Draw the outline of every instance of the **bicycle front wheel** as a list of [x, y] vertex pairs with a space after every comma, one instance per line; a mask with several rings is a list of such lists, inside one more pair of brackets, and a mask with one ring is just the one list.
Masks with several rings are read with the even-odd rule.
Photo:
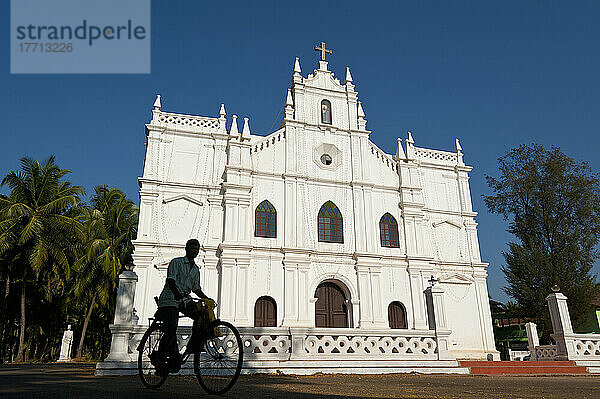
[[[231, 389], [237, 380], [241, 371], [243, 360], [243, 349], [241, 337], [237, 329], [232, 324], [220, 320], [216, 320], [210, 324], [208, 331], [211, 333], [211, 337], [205, 340], [203, 351], [194, 354], [194, 370], [200, 384], [207, 393], [214, 394], [222, 394]], [[218, 331], [218, 336], [212, 337], [214, 331]]]
[[151, 389], [158, 389], [166, 380], [168, 375], [166, 372], [160, 373], [157, 371], [156, 364], [158, 364], [158, 349], [163, 333], [160, 325], [155, 323], [150, 326], [143, 337], [138, 348], [139, 352], [138, 357], [138, 372], [143, 385]]

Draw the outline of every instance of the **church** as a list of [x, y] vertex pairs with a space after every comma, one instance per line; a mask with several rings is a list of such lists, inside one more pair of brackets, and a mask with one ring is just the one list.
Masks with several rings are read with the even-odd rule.
[[156, 309], [155, 299], [163, 287], [169, 260], [183, 254], [186, 240], [197, 237], [202, 247], [197, 259], [203, 290], [217, 301], [219, 318], [232, 322], [243, 333], [247, 367], [265, 370], [285, 368], [286, 362], [304, 368], [309, 360], [313, 371], [321, 369], [345, 371], [344, 367], [381, 369], [388, 361], [397, 368], [420, 365], [456, 366], [456, 359], [497, 359], [488, 300], [486, 264], [481, 259], [469, 185], [469, 171], [458, 139], [452, 152], [417, 147], [410, 131], [404, 140], [397, 138], [396, 154], [386, 154], [372, 141], [365, 113], [349, 67], [342, 82], [329, 70], [325, 43], [320, 43], [317, 69], [304, 75], [299, 58], [295, 58], [280, 128], [266, 136], [253, 135], [248, 118], [228, 117], [225, 106], [221, 104], [218, 117], [195, 116], [162, 111], [164, 99], [157, 95], [150, 122], [146, 125], [147, 143], [143, 175], [140, 179], [140, 220], [134, 255], [136, 286], [132, 302], [137, 323], [129, 339], [143, 331]]

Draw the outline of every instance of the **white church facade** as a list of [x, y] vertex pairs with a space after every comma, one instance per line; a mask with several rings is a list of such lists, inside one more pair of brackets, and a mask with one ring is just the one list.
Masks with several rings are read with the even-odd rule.
[[333, 75], [323, 54], [316, 70], [305, 76], [296, 58], [280, 128], [267, 136], [252, 135], [248, 119], [228, 118], [223, 104], [217, 118], [163, 112], [160, 95], [155, 102], [151, 121], [146, 125], [147, 143], [144, 171], [140, 180], [140, 220], [134, 255], [135, 293], [131, 303], [139, 320], [126, 338], [133, 342], [157, 308], [154, 299], [163, 287], [169, 260], [182, 254], [186, 240], [197, 237], [202, 247], [197, 259], [203, 290], [218, 302], [218, 316], [237, 325], [245, 336], [248, 364], [263, 362], [264, 369], [282, 368], [286, 360], [301, 365], [323, 356], [326, 364], [364, 366], [370, 357], [379, 364], [385, 359], [400, 367], [431, 359], [437, 365], [456, 366], [456, 359], [497, 359], [488, 300], [486, 263], [481, 260], [469, 185], [470, 166], [465, 165], [458, 139], [453, 153], [417, 147], [410, 132], [406, 140], [397, 139], [397, 153], [388, 155], [371, 141], [365, 114], [348, 67], [343, 84]]

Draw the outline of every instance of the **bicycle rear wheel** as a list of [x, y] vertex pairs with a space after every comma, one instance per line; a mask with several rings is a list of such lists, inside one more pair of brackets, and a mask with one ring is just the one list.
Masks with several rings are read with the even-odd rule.
[[209, 325], [209, 331], [212, 333], [216, 327], [220, 334], [216, 337], [212, 337], [205, 340], [204, 345], [203, 352], [198, 352], [194, 354], [194, 371], [198, 379], [199, 383], [206, 392], [212, 394], [222, 394], [231, 389], [237, 380], [241, 371], [243, 359], [243, 350], [241, 337], [237, 329], [231, 324], [224, 321], [216, 320]]
[[158, 349], [160, 341], [164, 335], [160, 325], [154, 322], [148, 329], [144, 335], [138, 347], [138, 372], [143, 385], [151, 389], [157, 389], [166, 381], [168, 374], [166, 371], [160, 376], [155, 365], [158, 364]]

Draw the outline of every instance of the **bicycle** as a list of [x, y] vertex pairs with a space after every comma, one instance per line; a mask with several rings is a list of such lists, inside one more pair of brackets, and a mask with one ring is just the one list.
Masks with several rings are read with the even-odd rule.
[[[169, 373], [177, 373], [193, 353], [194, 357], [194, 373], [203, 389], [210, 394], [223, 394], [232, 388], [240, 375], [243, 361], [243, 348], [240, 334], [235, 326], [228, 322], [217, 319], [202, 324], [194, 334], [202, 334], [195, 337], [195, 345], [190, 345], [191, 337], [181, 354], [181, 349], [167, 357], [158, 353], [159, 343], [163, 336], [162, 321], [154, 317], [149, 327], [144, 334], [137, 348], [138, 352], [138, 372], [143, 385], [151, 389], [157, 389], [165, 383]], [[196, 302], [204, 320], [208, 320], [208, 309], [209, 305], [204, 298]], [[180, 314], [179, 318], [185, 317]]]

